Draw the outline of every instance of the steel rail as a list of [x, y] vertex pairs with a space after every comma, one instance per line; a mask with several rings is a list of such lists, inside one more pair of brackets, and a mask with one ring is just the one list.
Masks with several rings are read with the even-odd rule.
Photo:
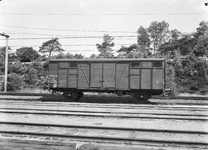
[[154, 129], [138, 128], [134, 128], [118, 127], [100, 126], [92, 126], [74, 125], [57, 124], [41, 123], [37, 123], [15, 122], [0, 121], [0, 126], [1, 124], [6, 125], [17, 125], [22, 126], [22, 125], [26, 126], [30, 126], [47, 127], [52, 127], [67, 128], [71, 128], [88, 129], [94, 129], [113, 130], [132, 131], [149, 132], [156, 132], [160, 133], [162, 132], [166, 133], [183, 134], [199, 134], [208, 135], [208, 132], [204, 131], [199, 131], [177, 130], [158, 129]]
[[[111, 114], [130, 114], [135, 115], [139, 114], [138, 115], [142, 114], [147, 115], [165, 115], [180, 116], [187, 116], [202, 117], [208, 117], [208, 115], [204, 115], [202, 114], [198, 115], [192, 114], [183, 114], [167, 113], [155, 113], [149, 112], [151, 113], [135, 112], [136, 113], [132, 112], [120, 112], [104, 111], [90, 111], [86, 110], [82, 111], [78, 110], [67, 110], [61, 109], [63, 110], [58, 109], [60, 110], [54, 109], [36, 109], [38, 108], [34, 109], [20, 108], [1, 108], [0, 106], [0, 109], [6, 110], [24, 110], [39, 111], [47, 111], [60, 112], [75, 113], [96, 113], [94, 114], [98, 113]], [[0, 110], [1, 113], [2, 110]]]
[[204, 121], [208, 121], [208, 117], [207, 119], [203, 118], [185, 118], [169, 117], [164, 117], [148, 116], [150, 117], [146, 116], [133, 116], [117, 115], [108, 115], [102, 114], [104, 115], [93, 114], [95, 115], [91, 114], [76, 114], [70, 113], [72, 114], [67, 113], [69, 114], [63, 113], [56, 113], [40, 112], [42, 113], [38, 112], [20, 112], [8, 111], [4, 111], [0, 110], [0, 113], [17, 114], [28, 114], [43, 115], [47, 115], [64, 116], [77, 116], [94, 117], [104, 117], [108, 118], [106, 117], [113, 118], [133, 118], [150, 119], [159, 119], [176, 120], [185, 120]]
[[[181, 110], [179, 109], [187, 110], [194, 109], [198, 111], [202, 111], [207, 110], [208, 112], [208, 106], [207, 108], [205, 107], [206, 108], [199, 107], [201, 108], [197, 107], [187, 107], [189, 106], [185, 107], [165, 107], [168, 106], [172, 106], [172, 103], [171, 105], [169, 104], [161, 106], [159, 105], [154, 105], [154, 104], [143, 106], [145, 105], [129, 106], [119, 105], [119, 103], [116, 107], [116, 105], [108, 104], [109, 105], [103, 104], [99, 104], [103, 106], [100, 106], [96, 104], [96, 106], [91, 103], [92, 104], [86, 105], [88, 104], [84, 104], [80, 103], [82, 104], [65, 103], [64, 105], [62, 104], [60, 105], [59, 103], [60, 108], [62, 106], [74, 106], [74, 105], [78, 107], [80, 106], [85, 107], [89, 107], [93, 108], [91, 107], [102, 108], [114, 108], [133, 109], [144, 108], [148, 108], [152, 107], [153, 108], [157, 107], [161, 110], [174, 109], [174, 110], [178, 109]], [[44, 105], [47, 103], [34, 103], [34, 106], [54, 106], [54, 104], [58, 105], [56, 104], [58, 103]], [[12, 102], [13, 103], [19, 105], [26, 104], [24, 103], [19, 103], [17, 104], [16, 102]], [[10, 104], [11, 102], [7, 102]], [[62, 102], [61, 100], [60, 102]], [[196, 104], [195, 106], [197, 106]], [[164, 109], [161, 109], [162, 108]]]
[[[11, 98], [5, 98], [6, 99], [4, 100], [4, 98], [1, 98], [0, 99], [1, 100], [3, 101], [10, 100], [14, 102], [26, 102], [24, 101], [38, 102], [42, 103], [47, 102], [70, 102], [69, 104], [79, 105], [81, 103], [83, 103], [81, 100], [80, 103], [78, 102], [80, 101], [76, 101], [60, 100], [61, 101], [55, 100], [50, 100], [50, 98], [47, 100], [35, 99], [29, 98], [31, 99], [21, 98], [15, 98], [9, 97]], [[170, 100], [164, 100], [162, 103], [161, 101], [157, 102], [154, 98], [152, 102], [151, 100], [145, 103], [142, 104], [145, 105], [152, 105], [163, 104], [167, 105], [172, 104], [170, 105], [175, 104], [182, 104], [180, 105], [187, 104], [201, 104], [200, 99], [198, 100], [181, 100], [185, 102], [184, 103], [182, 102], [175, 102], [175, 103]], [[132, 103], [126, 103], [128, 102], [120, 103], [122, 102], [118, 103], [110, 103], [110, 105], [125, 105], [125, 104], [129, 105], [133, 104], [132, 105], [138, 104], [139, 106], [143, 103], [136, 103], [139, 101], [135, 101]], [[201, 100], [202, 101], [203, 101], [207, 102], [208, 98], [207, 100]], [[195, 102], [197, 102], [195, 101], [200, 102], [200, 103], [193, 103]], [[87, 100], [89, 98], [82, 98]], [[194, 101], [194, 102], [186, 102], [188, 101]], [[203, 104], [207, 104], [208, 106], [208, 103], [202, 103]], [[101, 103], [104, 105], [105, 105], [105, 103]], [[95, 104], [93, 103], [88, 103], [91, 104]], [[107, 99], [110, 97], [105, 98]], [[100, 97], [96, 98], [99, 99], [99, 98]], [[126, 99], [128, 98], [127, 96]], [[125, 98], [124, 96], [123, 98]], [[19, 100], [21, 101], [18, 101]]]
[[[176, 103], [171, 102], [167, 103], [169, 102], [156, 102], [152, 101], [154, 102], [149, 101], [145, 103], [141, 103], [137, 101], [135, 101], [132, 103], [131, 104], [135, 104], [142, 105], [140, 104], [149, 105], [173, 105], [171, 104], [178, 105], [190, 105], [194, 106], [192, 105], [199, 106], [208, 106], [208, 103], [191, 103], [183, 102], [185, 103], [180, 103], [174, 102]], [[10, 100], [19, 101], [17, 100], [26, 101], [32, 101], [47, 102], [65, 102], [70, 103], [69, 101], [65, 100], [58, 101], [52, 100], [41, 100], [37, 99], [33, 98], [35, 99], [31, 99], [27, 100], [29, 99], [17, 98], [0, 98], [0, 100]], [[118, 104], [128, 104], [130, 103], [123, 103], [119, 102]], [[200, 101], [208, 101], [206, 100], [197, 100]], [[189, 100], [185, 100], [183, 101], [187, 101]], [[70, 102], [73, 103], [73, 102], [74, 101]], [[107, 99], [109, 98], [108, 96]]]
[[129, 138], [115, 137], [111, 137], [105, 136], [107, 137], [101, 136], [94, 136], [76, 135], [71, 135], [61, 134], [49, 133], [31, 132], [27, 132], [9, 131], [0, 131], [0, 133], [4, 134], [19, 135], [28, 135], [33, 136], [50, 137], [66, 138], [81, 139], [87, 140], [85, 139], [94, 140], [111, 141], [111, 142], [114, 141], [131, 142], [138, 142], [149, 143], [162, 144], [166, 144], [170, 145], [171, 144], [186, 145], [191, 146], [189, 145], [200, 146], [208, 146], [208, 143], [206, 142], [194, 142], [186, 141], [170, 140], [172, 141], [166, 140], [161, 140], [143, 139]]

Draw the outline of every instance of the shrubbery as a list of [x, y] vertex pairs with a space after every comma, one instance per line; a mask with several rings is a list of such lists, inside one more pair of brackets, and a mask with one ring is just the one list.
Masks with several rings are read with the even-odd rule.
[[[20, 90], [21, 89], [23, 84], [22, 81], [22, 76], [16, 73], [10, 73], [9, 75], [8, 73], [7, 86], [7, 90], [9, 91], [13, 91]], [[1, 87], [1, 90], [4, 90], [4, 82]]]
[[24, 75], [24, 79], [23, 79], [25, 83], [25, 84], [30, 85], [37, 85], [35, 86], [40, 85], [41, 87], [43, 80], [42, 76], [46, 76], [46, 74], [43, 67], [43, 64], [39, 62], [34, 62], [30, 64], [26, 69]]
[[[33, 87], [42, 88], [43, 85], [45, 80], [45, 76], [47, 75], [47, 71], [44, 68], [44, 63], [39, 62], [35, 61], [37, 62], [31, 62], [28, 66], [24, 66], [21, 62], [18, 62], [14, 64], [10, 64], [9, 66], [8, 73], [8, 81], [7, 90], [10, 91], [14, 91], [19, 90], [22, 88]], [[0, 87], [0, 90], [4, 90], [4, 86], [3, 83]], [[3, 75], [1, 81], [3, 82], [4, 80]], [[1, 73], [3, 74], [3, 72]]]
[[[204, 21], [200, 22], [199, 26], [195, 32], [189, 34], [185, 33], [182, 33], [176, 29], [170, 31], [168, 22], [163, 21], [161, 22], [152, 22], [148, 28], [140, 27], [137, 32], [137, 42], [127, 47], [123, 46], [116, 52], [120, 53], [115, 57], [125, 58], [123, 57], [134, 58], [159, 57], [166, 58], [167, 62], [166, 69], [166, 88], [171, 88], [171, 94], [175, 95], [178, 93], [187, 93], [208, 94], [208, 72], [206, 80], [205, 72], [208, 68], [206, 61], [202, 58], [208, 58], [208, 22]], [[16, 53], [9, 54], [9, 60], [14, 64], [9, 64], [8, 90], [15, 90], [22, 87], [41, 87], [48, 73], [48, 61], [51, 59], [74, 59], [72, 58], [81, 59], [85, 57], [81, 54], [78, 54], [64, 53], [58, 38], [55, 38], [43, 43], [38, 51], [44, 55], [40, 56], [32, 47], [24, 47], [17, 50]], [[104, 34], [103, 41], [101, 44], [96, 44], [99, 54], [92, 54], [89, 58], [114, 58], [115, 54], [113, 48], [114, 44], [112, 36]], [[4, 76], [5, 46], [0, 49], [0, 77]], [[23, 65], [20, 61], [26, 62], [28, 61], [32, 62], [28, 65]]]
[[180, 61], [181, 65], [182, 66], [178, 67], [175, 66], [176, 75], [176, 79], [177, 91], [180, 93], [188, 93], [192, 94], [194, 93], [201, 94], [205, 94], [208, 92], [207, 88], [208, 84], [208, 82], [205, 76], [205, 71], [208, 67], [205, 60], [201, 58], [197, 58], [195, 55], [191, 54], [185, 58]]
[[165, 78], [166, 88], [171, 90], [170, 93], [170, 94], [174, 96], [175, 95], [177, 94], [176, 86], [175, 77], [175, 70], [173, 66], [171, 64], [167, 63], [166, 66], [166, 73]]

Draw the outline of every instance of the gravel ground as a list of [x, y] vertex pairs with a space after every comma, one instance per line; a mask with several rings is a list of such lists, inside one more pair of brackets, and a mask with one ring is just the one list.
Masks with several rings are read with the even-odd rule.
[[[20, 114], [8, 114], [0, 113], [0, 121], [9, 121], [43, 123], [74, 125], [104, 126], [115, 127], [121, 127], [155, 129], [179, 130], [194, 131], [204, 131], [208, 132], [208, 122], [206, 121], [175, 120], [161, 119], [150, 119], [122, 118], [94, 117], [72, 116], [60, 116], [56, 115], [52, 116], [46, 115]], [[208, 141], [208, 137], [200, 135], [194, 136], [180, 135], [172, 135], [159, 133], [159, 134], [146, 133], [134, 132], [130, 133], [122, 132], [118, 133], [101, 130], [96, 132], [92, 131], [80, 130], [76, 129], [72, 130], [65, 129], [49, 128], [36, 128], [24, 128], [25, 131], [30, 130], [28, 129], [37, 130], [43, 132], [49, 131], [52, 132], [72, 134], [103, 135], [115, 136], [120, 135], [124, 137], [143, 138], [152, 137], [156, 139], [172, 139], [192, 141], [199, 141], [206, 142]], [[76, 107], [82, 110], [86, 110], [80, 105], [83, 104], [91, 104], [95, 105], [99, 103], [99, 105], [106, 104], [104, 105], [123, 104], [137, 104], [138, 102], [129, 96], [119, 97], [112, 94], [106, 95], [91, 95], [87, 94], [77, 102], [81, 104]], [[32, 103], [25, 103], [25, 107], [33, 107], [33, 104], [36, 104], [36, 101], [43, 102], [55, 102], [67, 102], [68, 100], [63, 97], [59, 95], [39, 94], [23, 94], [12, 94], [10, 95], [0, 94], [0, 103], [6, 100], [12, 100], [16, 101], [21, 100], [34, 102]], [[185, 97], [167, 98], [155, 97], [151, 99], [149, 104], [165, 103], [170, 105], [167, 106], [174, 106], [174, 104], [180, 104], [185, 103], [190, 104], [208, 104], [208, 97]], [[23, 128], [15, 128], [7, 126], [0, 126], [0, 128], [4, 130], [8, 129], [16, 131], [22, 130]], [[154, 110], [145, 109], [147, 110], [137, 110], [139, 111], [148, 112], [152, 112], [157, 111], [162, 113], [164, 112], [155, 107]], [[64, 107], [70, 110], [73, 110], [73, 106], [69, 107], [70, 103], [66, 103], [68, 105]], [[107, 110], [116, 111], [114, 108], [104, 108]], [[53, 103], [52, 107], [48, 105], [46, 107], [49, 109], [55, 107]], [[44, 103], [43, 103], [43, 106], [40, 105], [35, 107], [45, 108]], [[11, 106], [16, 104], [15, 103], [10, 105], [9, 102], [5, 105]], [[130, 109], [131, 112], [138, 111], [136, 110]], [[165, 112], [169, 113], [172, 111], [168, 110]], [[188, 109], [183, 111], [189, 113]], [[92, 108], [88, 108], [88, 110], [92, 110]], [[198, 112], [193, 112], [194, 115]], [[122, 110], [125, 112], [125, 109]]]
[[130, 131], [123, 131], [109, 130], [99, 129], [95, 130], [89, 129], [66, 128], [50, 127], [41, 127], [27, 126], [29, 127], [22, 126], [2, 125], [0, 125], [1, 130], [10, 131], [34, 132], [45, 133], [50, 133], [57, 134], [61, 133], [67, 135], [74, 135], [97, 136], [101, 136], [106, 137], [104, 136], [113, 137], [123, 137], [128, 138], [145, 139], [149, 139], [151, 136], [151, 139], [156, 140], [163, 140], [178, 141], [197, 142], [207, 142], [208, 140], [208, 135], [194, 134], [178, 134], [159, 132], [150, 132]]
[[[76, 102], [80, 102], [99, 103], [126, 103], [131, 104], [138, 103], [138, 101], [134, 99], [130, 96], [119, 96], [112, 94], [108, 94], [98, 95], [96, 94], [94, 95], [87, 93], [79, 100]], [[9, 95], [4, 93], [0, 93], [0, 100], [4, 100], [8, 99], [13, 100], [27, 100], [46, 101], [69, 101], [61, 95], [44, 94], [24, 93], [14, 93]], [[185, 96], [173, 97], [162, 97], [154, 96], [148, 101], [151, 103], [159, 103], [178, 104], [182, 103], [199, 104], [208, 104], [208, 97], [200, 96], [197, 97], [193, 96], [195, 97], [188, 96], [190, 97]]]

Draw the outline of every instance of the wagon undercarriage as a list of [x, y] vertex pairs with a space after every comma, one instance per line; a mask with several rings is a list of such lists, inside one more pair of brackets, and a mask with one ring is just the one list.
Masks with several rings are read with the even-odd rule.
[[136, 99], [140, 101], [145, 101], [149, 99], [152, 95], [159, 95], [163, 93], [164, 89], [164, 85], [165, 77], [164, 78], [165, 66], [164, 59], [104, 59], [106, 60], [98, 59], [75, 60], [69, 59], [71, 60], [51, 60], [49, 64], [49, 90], [56, 92], [63, 92], [63, 96], [71, 100], [77, 100], [82, 97], [84, 92], [96, 92], [113, 93], [119, 95], [132, 95]]
[[51, 89], [54, 93], [59, 92], [61, 92], [65, 98], [66, 98], [71, 101], [75, 101], [80, 99], [80, 98], [84, 96], [84, 92], [103, 93], [111, 93], [115, 94], [119, 96], [128, 95], [130, 95], [135, 99], [139, 101], [148, 101], [148, 99], [150, 99], [152, 95], [160, 95], [164, 92], [161, 90], [140, 90], [142, 91], [134, 90], [94, 90], [90, 89], [86, 90], [76, 89], [59, 89], [55, 88], [57, 89]]

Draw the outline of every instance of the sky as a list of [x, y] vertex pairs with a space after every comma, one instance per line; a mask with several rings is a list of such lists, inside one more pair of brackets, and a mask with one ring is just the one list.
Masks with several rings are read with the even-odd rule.
[[[201, 21], [208, 21], [208, 7], [203, 3], [208, 3], [208, 0], [0, 0], [0, 33], [4, 33], [10, 36], [8, 44], [14, 52], [17, 48], [26, 47], [32, 47], [38, 51], [40, 46], [45, 42], [53, 38], [58, 37], [63, 49], [73, 54], [78, 53], [89, 57], [92, 53], [99, 54], [95, 44], [101, 44], [103, 40], [103, 35], [108, 34], [114, 37], [115, 48], [112, 48], [116, 51], [122, 46], [128, 46], [137, 42], [137, 33], [136, 33], [140, 26], [147, 28], [154, 21], [166, 21], [169, 25], [169, 30], [176, 29], [180, 31], [180, 32], [187, 33], [195, 32]], [[0, 36], [0, 48], [6, 45], [5, 37]]]

